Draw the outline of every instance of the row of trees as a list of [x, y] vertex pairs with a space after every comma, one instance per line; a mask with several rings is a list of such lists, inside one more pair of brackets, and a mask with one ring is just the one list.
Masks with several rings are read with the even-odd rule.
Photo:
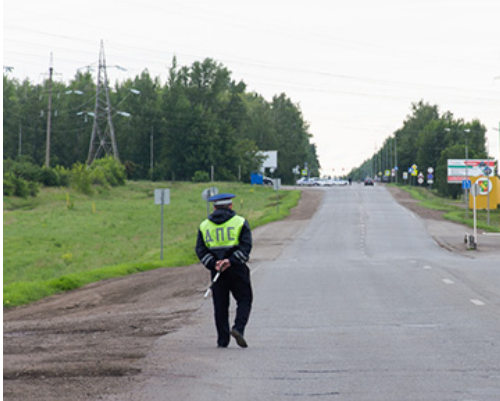
[[426, 173], [429, 167], [433, 167], [435, 178], [433, 186], [441, 195], [456, 198], [462, 193], [461, 185], [447, 185], [447, 159], [464, 159], [467, 147], [468, 159], [483, 159], [487, 158], [485, 139], [486, 128], [477, 120], [466, 122], [461, 119], [455, 119], [451, 111], [440, 115], [438, 106], [420, 102], [412, 104], [412, 114], [408, 116], [400, 129], [386, 139], [381, 149], [351, 172], [352, 176], [356, 179], [362, 179], [367, 176], [373, 176], [398, 167], [398, 182], [402, 182], [402, 173], [415, 164], [419, 171]]
[[[132, 79], [114, 85], [110, 93], [113, 121], [120, 159], [127, 169], [130, 179], [162, 179], [191, 180], [198, 172], [210, 172], [213, 165], [216, 180], [249, 180], [250, 173], [258, 169], [261, 160], [258, 151], [278, 150], [278, 169], [274, 174], [282, 178], [283, 183], [293, 182], [292, 168], [307, 162], [310, 169], [317, 176], [319, 172], [319, 163], [308, 125], [304, 120], [300, 108], [284, 94], [275, 97], [269, 102], [259, 94], [247, 92], [245, 83], [232, 80], [230, 70], [210, 58], [189, 67], [178, 67], [174, 57], [167, 82], [163, 84], [146, 71]], [[96, 86], [91, 72], [77, 72], [74, 79], [68, 83], [56, 82], [52, 84], [51, 153], [50, 166], [60, 165], [68, 168], [77, 163], [85, 163], [88, 156], [96, 95]], [[35, 85], [27, 80], [20, 82], [3, 75], [3, 145], [4, 159], [27, 156], [41, 166], [45, 160], [48, 94], [48, 84]]]

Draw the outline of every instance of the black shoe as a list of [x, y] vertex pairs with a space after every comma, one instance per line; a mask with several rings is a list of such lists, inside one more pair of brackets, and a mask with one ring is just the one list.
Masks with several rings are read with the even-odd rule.
[[219, 344], [216, 346], [219, 348], [226, 348], [229, 346], [226, 344], [227, 345]]
[[235, 329], [233, 329], [231, 330], [231, 334], [235, 339], [236, 341], [239, 346], [245, 348], [249, 346], [241, 333]]

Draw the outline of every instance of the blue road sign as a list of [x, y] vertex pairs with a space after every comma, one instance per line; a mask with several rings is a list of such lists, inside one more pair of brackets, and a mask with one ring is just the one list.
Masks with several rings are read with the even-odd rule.
[[427, 179], [428, 179], [432, 180], [433, 178], [433, 174], [429, 174], [427, 175]]
[[471, 189], [471, 180], [463, 180], [462, 183], [462, 189]]

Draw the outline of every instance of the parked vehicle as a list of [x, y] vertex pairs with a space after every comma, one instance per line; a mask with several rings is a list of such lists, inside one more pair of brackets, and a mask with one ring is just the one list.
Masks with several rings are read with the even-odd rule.
[[263, 176], [263, 185], [274, 186], [274, 181], [273, 179], [269, 177]]
[[371, 178], [367, 177], [364, 181], [364, 185], [367, 186], [374, 186], [374, 182]]

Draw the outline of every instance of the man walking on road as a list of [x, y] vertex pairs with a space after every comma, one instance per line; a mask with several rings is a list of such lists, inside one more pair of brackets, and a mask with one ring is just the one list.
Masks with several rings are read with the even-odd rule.
[[[227, 347], [232, 335], [239, 346], [244, 348], [248, 346], [244, 336], [245, 328], [249, 318], [253, 297], [250, 276], [250, 271], [247, 265], [252, 247], [252, 240], [251, 231], [247, 220], [235, 213], [232, 209], [232, 199], [236, 196], [232, 194], [219, 194], [208, 199], [214, 204], [214, 212], [200, 224], [197, 238], [196, 251], [198, 257], [204, 266], [211, 271], [212, 281], [219, 271], [221, 276], [213, 283], [212, 288], [215, 321], [217, 332], [217, 341], [218, 347]], [[229, 321], [230, 293], [235, 298], [237, 305], [235, 321], [231, 331]]]

